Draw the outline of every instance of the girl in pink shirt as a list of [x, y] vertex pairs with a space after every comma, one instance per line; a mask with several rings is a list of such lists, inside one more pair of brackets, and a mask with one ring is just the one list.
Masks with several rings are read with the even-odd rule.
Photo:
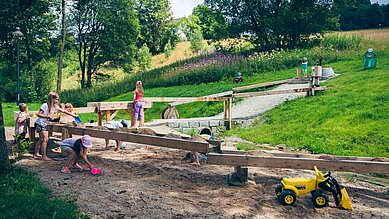
[[144, 94], [144, 90], [141, 81], [137, 81], [136, 84], [136, 88], [134, 91], [134, 99], [133, 97], [134, 103], [134, 118], [135, 122], [134, 126], [136, 127], [136, 122], [139, 121], [139, 127], [142, 127], [143, 125], [143, 108], [142, 99]]

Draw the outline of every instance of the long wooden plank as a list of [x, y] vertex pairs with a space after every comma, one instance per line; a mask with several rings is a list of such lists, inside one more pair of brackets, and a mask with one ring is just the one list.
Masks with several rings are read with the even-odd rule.
[[325, 85], [321, 87], [307, 88], [302, 88], [286, 90], [265, 91], [261, 92], [254, 92], [242, 93], [234, 94], [233, 96], [237, 98], [246, 97], [261, 96], [272, 95], [283, 94], [292, 93], [307, 92], [312, 90], [317, 91], [321, 91], [326, 89]]
[[329, 160], [309, 158], [298, 158], [276, 157], [265, 157], [255, 156], [239, 155], [225, 154], [207, 153], [208, 158], [207, 163], [210, 164], [224, 165], [239, 166], [251, 166], [258, 167], [279, 168], [302, 169], [312, 169], [314, 165], [319, 168], [334, 171], [347, 171], [361, 173], [376, 173], [389, 174], [389, 162], [358, 161], [354, 161], [350, 160], [346, 161], [342, 160]]
[[177, 101], [181, 102], [185, 102], [190, 101], [188, 102], [203, 101], [224, 101], [229, 99], [226, 97], [208, 97], [202, 96], [204, 97], [151, 97], [143, 98], [144, 101], [157, 102], [177, 102]]
[[233, 92], [238, 92], [240, 91], [253, 89], [258, 88], [263, 88], [271, 86], [276, 85], [287, 83], [292, 79], [285, 79], [287, 80], [282, 80], [271, 82], [267, 82], [259, 84], [250, 85], [246, 86], [238, 87], [232, 89]]
[[[202, 96], [206, 98], [210, 97], [214, 98], [215, 97], [226, 97], [231, 96], [233, 92], [232, 91], [228, 91], [226, 92], [218, 93], [210, 95]], [[194, 102], [196, 102], [192, 100], [189, 100], [185, 101], [180, 101], [172, 102], [171, 105], [174, 106], [175, 106], [188, 103]]]
[[[62, 125], [53, 124], [49, 124], [48, 127], [50, 131], [57, 132], [63, 132], [63, 128], [67, 130], [68, 134], [81, 135], [87, 134], [93, 137], [106, 139], [110, 139], [128, 142], [158, 146], [163, 147], [194, 151], [205, 153], [209, 153], [209, 144], [206, 142], [194, 141], [190, 140], [180, 139], [165, 137], [160, 137], [141, 134], [130, 133], [111, 130], [104, 130], [89, 128], [74, 127], [70, 127]], [[215, 150], [213, 146], [212, 151]]]
[[[96, 112], [100, 112], [109, 110], [132, 109], [133, 107], [133, 102], [131, 101], [123, 101], [119, 102], [88, 102], [87, 105], [89, 107], [96, 107]], [[152, 102], [147, 101], [143, 101], [143, 108], [151, 108], [152, 106]]]
[[[79, 113], [77, 114], [86, 113], [94, 113], [95, 111], [95, 107], [79, 107], [77, 108], [73, 108], [74, 112]], [[38, 111], [29, 111], [29, 114], [31, 118], [34, 114], [37, 115], [38, 113]], [[14, 115], [13, 113], [14, 119], [16, 119], [19, 113], [19, 111], [14, 111]]]
[[[259, 150], [259, 153], [265, 153], [275, 157], [279, 157], [306, 158], [324, 159], [329, 160], [347, 160], [368, 161], [373, 161], [376, 159], [371, 157], [366, 157], [346, 156], [340, 156], [321, 154], [311, 154], [295, 153], [277, 152], [265, 150]], [[223, 150], [219, 153], [225, 154], [229, 154], [250, 155], [255, 155], [255, 151], [250, 151], [252, 152], [247, 151], [235, 150]]]

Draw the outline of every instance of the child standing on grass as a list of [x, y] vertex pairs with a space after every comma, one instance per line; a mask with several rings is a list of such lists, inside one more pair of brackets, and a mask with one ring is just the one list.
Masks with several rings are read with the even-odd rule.
[[87, 156], [88, 148], [91, 148], [93, 146], [91, 137], [88, 135], [84, 135], [82, 138], [78, 139], [73, 138], [69, 138], [64, 140], [60, 143], [60, 147], [62, 152], [66, 152], [68, 154], [68, 158], [66, 164], [62, 167], [61, 172], [64, 173], [71, 173], [70, 168], [69, 170], [70, 165], [74, 158], [73, 167], [74, 167], [81, 170], [85, 169], [83, 167], [79, 165], [78, 161], [79, 161], [81, 157], [82, 159], [86, 164], [86, 168], [90, 169], [94, 167], [92, 163], [87, 159]]
[[134, 118], [135, 122], [134, 126], [136, 127], [136, 124], [139, 119], [139, 127], [142, 127], [143, 125], [143, 108], [142, 99], [144, 94], [144, 90], [141, 81], [137, 81], [136, 84], [136, 88], [134, 91], [134, 99], [133, 97], [134, 103]]
[[29, 117], [28, 108], [27, 104], [23, 103], [21, 103], [20, 105], [19, 103], [19, 108], [20, 112], [19, 112], [15, 122], [15, 135], [20, 137], [20, 139], [24, 139], [27, 131], [27, 120]]
[[[36, 158], [41, 158], [46, 161], [53, 160], [46, 156], [46, 150], [48, 141], [48, 137], [47, 122], [53, 120], [55, 115], [59, 112], [64, 113], [71, 116], [76, 117], [73, 113], [67, 111], [60, 108], [59, 103], [59, 96], [56, 92], [51, 92], [48, 94], [48, 98], [46, 103], [42, 104], [38, 113], [38, 117], [34, 124], [37, 132], [39, 133], [39, 139], [37, 143], [36, 142], [35, 151], [33, 157]], [[41, 150], [41, 156], [39, 153]]]
[[302, 67], [304, 78], [308, 77], [307, 76], [308, 61], [306, 57], [303, 58]]

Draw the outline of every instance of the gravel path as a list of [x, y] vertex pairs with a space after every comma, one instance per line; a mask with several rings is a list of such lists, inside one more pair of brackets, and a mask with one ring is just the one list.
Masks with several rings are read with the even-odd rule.
[[[232, 111], [232, 119], [247, 119], [254, 118], [267, 111], [281, 104], [287, 100], [291, 100], [296, 98], [305, 96], [307, 94], [303, 92], [301, 93], [293, 93], [273, 95], [244, 98], [244, 100], [236, 104], [233, 104]], [[283, 84], [278, 86], [274, 90], [289, 90], [299, 88], [304, 88], [308, 87], [308, 84]], [[223, 113], [209, 118], [214, 119], [223, 119]]]

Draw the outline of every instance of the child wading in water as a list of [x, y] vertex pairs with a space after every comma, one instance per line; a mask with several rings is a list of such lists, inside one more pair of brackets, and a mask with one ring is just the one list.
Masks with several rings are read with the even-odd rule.
[[75, 157], [75, 159], [72, 166], [78, 169], [83, 170], [84, 168], [78, 164], [78, 160], [79, 161], [81, 157], [86, 164], [86, 169], [90, 169], [94, 167], [92, 163], [87, 159], [87, 155], [88, 148], [90, 148], [93, 146], [90, 135], [84, 135], [83, 137], [79, 139], [71, 138], [66, 139], [61, 142], [60, 145], [62, 152], [66, 152], [68, 154], [68, 158], [66, 164], [62, 167], [61, 172], [64, 173], [71, 173], [70, 169], [69, 168], [72, 161]]
[[[35, 151], [33, 157], [36, 158], [42, 157], [43, 158], [41, 159], [46, 161], [51, 160], [46, 154], [46, 151], [48, 140], [47, 121], [50, 121], [54, 119], [58, 112], [64, 113], [74, 117], [76, 117], [74, 114], [60, 108], [59, 105], [59, 96], [56, 92], [51, 92], [48, 94], [48, 98], [47, 103], [42, 104], [39, 111], [37, 115], [38, 117], [36, 121], [35, 122], [35, 126], [36, 130], [39, 134], [39, 139], [37, 143], [36, 142]], [[39, 153], [41, 150], [41, 156]]]
[[24, 139], [27, 131], [27, 120], [29, 116], [28, 110], [28, 106], [26, 104], [22, 103], [19, 106], [19, 108], [20, 112], [19, 112], [15, 122], [15, 133], [16, 137], [19, 137], [19, 139]]
[[143, 108], [142, 99], [144, 94], [144, 90], [141, 81], [137, 81], [136, 84], [136, 88], [134, 91], [134, 117], [135, 123], [134, 125], [136, 128], [136, 124], [139, 119], [139, 127], [142, 127], [143, 125]]

